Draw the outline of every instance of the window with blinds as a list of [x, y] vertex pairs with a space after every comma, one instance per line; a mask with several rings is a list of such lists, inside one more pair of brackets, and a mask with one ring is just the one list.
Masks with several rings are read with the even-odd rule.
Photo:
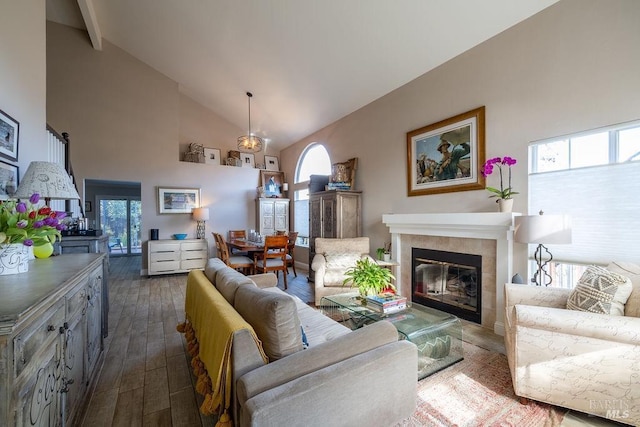
[[[585, 264], [595, 264], [606, 265], [613, 260], [638, 262], [640, 258], [640, 198], [640, 121], [638, 121], [530, 144], [529, 151], [529, 214], [533, 215], [541, 210], [548, 214], [566, 214], [572, 216], [572, 245], [548, 245], [555, 262], [552, 271], [555, 275], [553, 283], [573, 286], [581, 273]], [[535, 245], [530, 245], [530, 257], [535, 249]]]

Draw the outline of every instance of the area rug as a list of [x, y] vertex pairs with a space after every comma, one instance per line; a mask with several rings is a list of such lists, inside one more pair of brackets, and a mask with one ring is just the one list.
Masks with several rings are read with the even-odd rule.
[[526, 405], [521, 404], [513, 391], [508, 363], [505, 355], [483, 349], [474, 345], [464, 342], [464, 360], [418, 382], [417, 408], [414, 414], [409, 418], [395, 425], [406, 427], [426, 426], [449, 427], [509, 426], [520, 427], [551, 427], [560, 425], [566, 410], [546, 404], [531, 401]]

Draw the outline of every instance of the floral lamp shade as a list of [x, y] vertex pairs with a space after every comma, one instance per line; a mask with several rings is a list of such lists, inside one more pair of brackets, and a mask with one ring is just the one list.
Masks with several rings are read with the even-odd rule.
[[25, 199], [36, 193], [47, 200], [51, 199], [60, 200], [81, 199], [70, 177], [63, 167], [56, 163], [41, 161], [33, 161], [30, 164], [13, 197], [20, 199]]

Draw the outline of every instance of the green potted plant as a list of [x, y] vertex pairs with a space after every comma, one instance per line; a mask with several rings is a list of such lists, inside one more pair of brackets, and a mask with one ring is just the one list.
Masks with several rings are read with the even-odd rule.
[[357, 261], [355, 266], [348, 269], [345, 273], [346, 278], [343, 282], [343, 285], [351, 284], [351, 287], [357, 287], [362, 297], [377, 295], [383, 292], [391, 292], [395, 293], [395, 286], [390, 282], [395, 278], [389, 269], [380, 266], [367, 257]]
[[389, 243], [385, 243], [383, 248], [377, 248], [376, 252], [378, 260], [390, 261], [390, 254], [391, 244]]

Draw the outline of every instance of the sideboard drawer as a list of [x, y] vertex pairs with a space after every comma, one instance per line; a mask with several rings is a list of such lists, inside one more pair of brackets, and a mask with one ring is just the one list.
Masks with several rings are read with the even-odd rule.
[[181, 249], [181, 244], [177, 242], [150, 242], [149, 246], [149, 250], [151, 253], [160, 252], [179, 252]]
[[201, 240], [193, 242], [185, 242], [181, 244], [181, 250], [184, 251], [188, 251], [199, 250], [206, 251], [207, 249], [207, 241], [203, 239], [201, 239]]
[[180, 269], [180, 260], [171, 261], [164, 261], [156, 262], [152, 263], [149, 267], [149, 274], [158, 273], [171, 273], [175, 272]]
[[14, 374], [16, 378], [25, 370], [38, 351], [47, 347], [58, 337], [60, 333], [59, 329], [64, 325], [65, 319], [65, 299], [60, 299], [57, 303], [48, 309], [45, 314], [38, 318], [13, 338], [14, 358]]
[[207, 251], [205, 250], [190, 250], [188, 251], [183, 251], [181, 254], [181, 259], [184, 260], [205, 259], [207, 259]]
[[195, 259], [185, 260], [181, 261], [181, 267], [183, 270], [202, 269], [205, 267], [206, 263], [206, 259], [202, 258], [203, 259]]
[[149, 256], [149, 260], [152, 262], [178, 261], [179, 260], [181, 256], [181, 252], [161, 252], [159, 253], [150, 253]]

